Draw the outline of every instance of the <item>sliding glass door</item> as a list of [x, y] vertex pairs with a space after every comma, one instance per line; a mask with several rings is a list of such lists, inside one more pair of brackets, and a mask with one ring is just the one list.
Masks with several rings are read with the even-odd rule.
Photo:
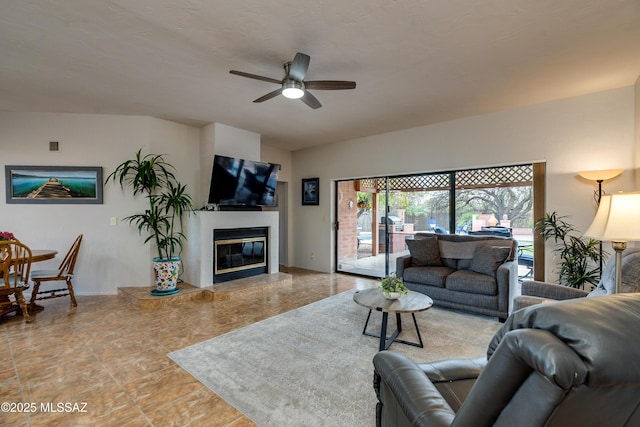
[[[376, 277], [383, 277], [388, 273], [387, 244], [389, 228], [385, 223], [387, 206], [386, 187], [386, 179], [374, 179], [365, 180], [355, 180], [341, 181], [337, 183], [337, 200], [336, 204], [337, 216], [337, 271]], [[382, 185], [382, 188], [367, 187], [373, 184]]]
[[[337, 271], [376, 277], [382, 277], [396, 270], [396, 258], [409, 253], [405, 240], [414, 238], [415, 233], [456, 234], [491, 234], [515, 237], [527, 253], [533, 258], [533, 165], [524, 165], [400, 176], [338, 181], [336, 185], [336, 249]], [[521, 274], [533, 274], [531, 267]]]
[[382, 277], [396, 271], [396, 258], [408, 254], [406, 239], [413, 239], [415, 234], [419, 232], [450, 233], [450, 206], [449, 174], [432, 174], [397, 177], [373, 178], [358, 180], [341, 181], [337, 183], [337, 216], [338, 220], [337, 235], [337, 271], [353, 273], [376, 277]]

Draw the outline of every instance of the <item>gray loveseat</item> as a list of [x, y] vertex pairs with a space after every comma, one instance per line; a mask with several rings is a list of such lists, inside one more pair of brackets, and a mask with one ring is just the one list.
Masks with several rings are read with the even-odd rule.
[[425, 294], [432, 298], [435, 305], [496, 317], [503, 322], [509, 315], [511, 298], [518, 286], [517, 243], [514, 239], [490, 236], [449, 235], [417, 233], [414, 240], [406, 240], [411, 254], [399, 257], [396, 262], [396, 274], [405, 284], [411, 290]]

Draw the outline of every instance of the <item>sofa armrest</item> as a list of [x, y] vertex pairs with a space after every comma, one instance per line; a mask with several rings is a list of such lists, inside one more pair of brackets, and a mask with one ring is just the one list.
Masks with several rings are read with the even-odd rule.
[[400, 278], [401, 280], [403, 277], [404, 269], [411, 266], [411, 255], [403, 255], [405, 256], [401, 256], [396, 259], [396, 277]]
[[[496, 279], [498, 290], [498, 310], [506, 314], [510, 313], [512, 307], [510, 306], [512, 298], [516, 294], [518, 287], [518, 264], [516, 259], [512, 261], [507, 261], [499, 266], [496, 272]], [[505, 314], [504, 318], [500, 317], [501, 322], [505, 320], [507, 316]]]
[[533, 296], [547, 299], [560, 300], [564, 300], [584, 297], [588, 296], [588, 292], [583, 290], [556, 284], [538, 281], [524, 281], [522, 284], [522, 295], [529, 296]]
[[475, 382], [487, 363], [487, 356], [465, 359], [453, 359], [437, 361], [429, 363], [419, 363], [418, 365], [427, 376], [450, 406], [454, 412], [457, 412], [462, 404], [466, 399]]
[[418, 365], [402, 354], [391, 351], [384, 351], [376, 354], [373, 359], [375, 371], [375, 378], [374, 382], [379, 401], [378, 418], [379, 427], [392, 426], [412, 426], [449, 427], [456, 414]]
[[418, 367], [422, 370], [433, 383], [472, 379], [476, 379], [485, 367], [487, 362], [487, 357], [483, 356], [475, 358], [451, 359], [437, 361], [426, 363], [417, 363]]
[[524, 295], [520, 295], [515, 297], [513, 301], [513, 311], [515, 311], [534, 305], [545, 303], [550, 303], [557, 302], [557, 300], [533, 296]]

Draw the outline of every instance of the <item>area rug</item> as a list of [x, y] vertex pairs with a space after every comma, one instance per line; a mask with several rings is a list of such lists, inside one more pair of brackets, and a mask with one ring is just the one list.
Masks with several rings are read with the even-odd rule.
[[[376, 397], [372, 386], [373, 372], [372, 358], [378, 350], [379, 340], [362, 334], [368, 310], [353, 302], [353, 291], [348, 291], [171, 353], [169, 357], [214, 392], [260, 426], [374, 426]], [[500, 324], [491, 318], [435, 308], [416, 314], [424, 344], [424, 349], [397, 343], [391, 345], [390, 350], [404, 353], [416, 361], [431, 361], [453, 357], [474, 357], [486, 354], [487, 345]], [[399, 338], [415, 342], [417, 338], [410, 314], [403, 314], [403, 331]], [[379, 333], [381, 313], [373, 311], [367, 332]], [[389, 316], [389, 330], [395, 329], [394, 316]]]

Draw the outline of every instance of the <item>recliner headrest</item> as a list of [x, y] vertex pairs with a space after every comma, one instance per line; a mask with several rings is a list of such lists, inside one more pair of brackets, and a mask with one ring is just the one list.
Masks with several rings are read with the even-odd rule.
[[530, 328], [546, 330], [552, 333], [574, 350], [589, 368], [589, 383], [593, 385], [615, 381], [622, 383], [640, 382], [640, 293], [625, 293], [592, 298], [584, 298], [531, 306], [512, 313], [500, 330], [495, 334], [488, 348], [487, 357], [491, 357], [503, 337], [512, 330]]

